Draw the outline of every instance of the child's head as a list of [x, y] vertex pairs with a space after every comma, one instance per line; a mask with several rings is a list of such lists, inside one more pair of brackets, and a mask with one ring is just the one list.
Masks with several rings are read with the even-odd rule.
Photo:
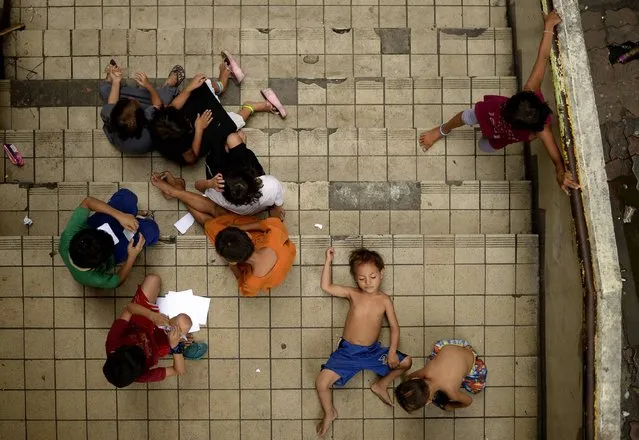
[[162, 148], [181, 149], [180, 153], [186, 152], [190, 147], [190, 142], [182, 142], [192, 135], [194, 129], [191, 123], [181, 111], [173, 107], [163, 107], [156, 110], [152, 120], [149, 123], [149, 130], [156, 146], [161, 154], [165, 154]]
[[117, 387], [122, 388], [127, 386], [134, 382], [144, 371], [146, 363], [146, 359], [143, 349], [136, 345], [126, 345], [118, 347], [114, 352], [108, 354], [107, 359], [103, 367], [103, 372], [108, 382]]
[[142, 108], [137, 100], [126, 98], [120, 98], [112, 110], [109, 120], [109, 131], [116, 133], [120, 139], [125, 140], [131, 138], [139, 139], [147, 122]]
[[255, 171], [241, 167], [240, 168], [232, 169], [223, 174], [224, 184], [223, 197], [230, 203], [241, 206], [256, 203], [262, 195], [261, 189], [262, 187], [262, 180], [256, 175]]
[[543, 131], [545, 125], [545, 121], [552, 112], [547, 104], [540, 99], [533, 91], [523, 91], [514, 95], [507, 100], [502, 113], [504, 120], [510, 124], [514, 130], [527, 130], [535, 132]]
[[112, 237], [107, 233], [101, 230], [88, 228], [81, 231], [74, 235], [69, 246], [69, 255], [72, 261], [77, 267], [85, 269], [92, 269], [97, 268], [105, 264], [114, 253], [115, 247]]
[[179, 330], [181, 336], [185, 336], [189, 331], [193, 325], [192, 319], [185, 313], [182, 313], [177, 315], [169, 320], [169, 325], [172, 327], [177, 327]]
[[254, 253], [254, 245], [247, 233], [235, 227], [227, 227], [218, 233], [215, 240], [215, 247], [217, 252], [231, 264], [243, 263]]
[[430, 391], [427, 383], [423, 379], [417, 378], [412, 378], [400, 383], [395, 390], [396, 400], [405, 411], [410, 412], [421, 408], [428, 403]]
[[360, 289], [367, 292], [375, 292], [379, 290], [383, 276], [384, 263], [382, 258], [377, 252], [362, 248], [352, 251], [349, 257], [350, 272], [355, 279]]

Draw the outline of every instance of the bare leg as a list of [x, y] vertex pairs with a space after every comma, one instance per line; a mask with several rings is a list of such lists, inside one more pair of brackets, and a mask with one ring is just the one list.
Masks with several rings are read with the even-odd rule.
[[376, 382], [371, 385], [371, 391], [377, 395], [382, 401], [392, 407], [396, 406], [392, 402], [392, 401], [388, 393], [388, 387], [392, 382], [395, 379], [400, 376], [412, 366], [412, 358], [408, 356], [401, 361], [401, 362], [397, 368], [393, 369], [390, 373], [383, 377], [379, 378]]
[[161, 283], [161, 279], [158, 275], [154, 274], [147, 274], [141, 285], [141, 288], [147, 299], [149, 303], [155, 304], [160, 292]]
[[338, 414], [333, 405], [331, 387], [339, 378], [338, 374], [330, 370], [325, 369], [321, 371], [316, 380], [316, 388], [321, 405], [324, 412], [324, 416], [321, 422], [317, 426], [316, 430], [318, 435], [322, 437], [326, 434], [331, 425], [332, 421], [337, 418]]
[[458, 128], [465, 125], [462, 119], [462, 111], [451, 118], [448, 122], [444, 123], [441, 127], [436, 127], [429, 130], [420, 134], [420, 145], [422, 145], [422, 150], [427, 151], [431, 147], [440, 139], [443, 137], [440, 128], [445, 134], [449, 134], [453, 129]]
[[221, 94], [227, 88], [228, 82], [231, 72], [223, 61], [219, 66], [219, 75], [218, 80], [222, 85], [222, 89], [220, 89], [219, 85], [215, 82], [212, 83], [214, 90], [217, 95]]
[[[164, 180], [176, 190], [185, 192], [185, 183], [184, 179], [174, 177], [170, 172], [167, 171], [159, 175], [165, 176]], [[200, 211], [185, 203], [185, 205], [194, 218], [200, 225], [204, 225], [207, 221], [212, 219], [214, 217], [208, 213]]]
[[158, 173], [153, 173], [151, 180], [152, 184], [164, 193], [176, 198], [185, 204], [189, 209], [192, 208], [203, 213], [211, 216], [215, 216], [216, 206], [214, 202], [198, 193], [187, 191], [183, 189], [173, 187], [169, 183], [162, 179]]
[[249, 106], [253, 108], [254, 112], [271, 112], [273, 109], [273, 105], [267, 101], [262, 102], [248, 102], [244, 103], [238, 113], [246, 122], [252, 116], [253, 112], [245, 106]]

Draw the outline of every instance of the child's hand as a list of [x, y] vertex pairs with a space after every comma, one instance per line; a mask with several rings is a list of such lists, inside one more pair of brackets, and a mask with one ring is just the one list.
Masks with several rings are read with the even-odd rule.
[[137, 72], [139, 73], [136, 73], [134, 78], [136, 82], [139, 86], [144, 88], [147, 89], [152, 87], [151, 83], [150, 83], [146, 74], [147, 73], [141, 72]]
[[212, 187], [217, 191], [219, 192], [223, 192], [225, 184], [225, 182], [221, 173], [217, 173], [211, 180]]
[[398, 367], [400, 363], [400, 361], [396, 353], [392, 353], [390, 351], [387, 357], [387, 363], [390, 368], [394, 369]]
[[128, 252], [128, 256], [129, 258], [133, 258], [135, 259], [143, 249], [144, 247], [145, 240], [143, 235], [139, 234], [138, 242], [134, 247], [134, 239], [130, 240], [127, 248]]
[[556, 11], [555, 12], [554, 10], [547, 14], [544, 14], [545, 30], [546, 31], [552, 31], [562, 20], [561, 18]]
[[210, 124], [213, 119], [212, 113], [210, 109], [208, 109], [201, 114], [198, 113], [197, 116], [195, 123], [195, 129], [198, 130], [203, 131]]
[[169, 325], [169, 318], [167, 315], [160, 313], [154, 313], [152, 318], [152, 322], [157, 326], [165, 326]]
[[579, 189], [580, 187], [578, 183], [574, 179], [571, 173], [567, 171], [563, 170], [557, 170], [556, 174], [556, 178], [558, 183], [563, 191], [568, 195], [570, 194], [569, 189]]
[[334, 248], [328, 248], [326, 251], [326, 261], [328, 262], [332, 262], [334, 258]]
[[139, 224], [136, 218], [132, 214], [121, 213], [117, 218], [118, 221], [123, 228], [128, 230], [132, 232], [137, 232]]
[[189, 92], [191, 92], [199, 87], [205, 82], [207, 78], [205, 74], [203, 73], [197, 73], [193, 78], [189, 84], [187, 85], [186, 90]]
[[110, 78], [112, 83], [117, 84], [121, 82], [123, 74], [123, 70], [121, 67], [117, 66], [112, 66], [109, 70], [108, 74]]
[[168, 334], [168, 338], [170, 347], [173, 348], [177, 347], [179, 343], [181, 338], [180, 333], [177, 327], [171, 327], [171, 329]]

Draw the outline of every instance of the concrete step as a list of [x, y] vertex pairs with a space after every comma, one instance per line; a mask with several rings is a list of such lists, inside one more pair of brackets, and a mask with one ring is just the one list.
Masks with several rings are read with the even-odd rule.
[[94, 29], [67, 31], [27, 30], [11, 34], [4, 41], [6, 77], [18, 79], [99, 79], [112, 57], [121, 65], [134, 70], [143, 70], [151, 77], [164, 77], [175, 63], [184, 65], [189, 75], [202, 71], [217, 75], [221, 49], [227, 49], [237, 55], [249, 78], [348, 76], [374, 77], [385, 76], [403, 77], [420, 75], [461, 76], [513, 75], [512, 37], [511, 28], [456, 29], [436, 28], [379, 28], [369, 27], [338, 29], [329, 27], [266, 29], [252, 27], [225, 29]]
[[353, 5], [336, 0], [315, 0], [306, 4], [291, 4], [284, 1], [272, 0], [270, 6], [265, 5], [263, 0], [255, 1], [253, 5], [219, 5], [203, 4], [194, 9], [191, 5], [148, 2], [132, 5], [116, 2], [100, 7], [100, 3], [89, 0], [86, 6], [64, 0], [56, 2], [56, 7], [45, 8], [45, 2], [29, 2], [29, 6], [16, 4], [12, 9], [12, 21], [26, 23], [28, 29], [49, 29], [53, 30], [119, 28], [159, 29], [180, 28], [236, 28], [243, 27], [268, 28], [286, 27], [290, 28], [323, 25], [333, 27], [435, 27], [450, 27], [454, 28], [473, 27], [508, 26], [505, 1], [474, 0], [470, 5], [461, 5], [459, 0], [438, 0], [420, 3], [404, 0], [382, 0], [383, 4], [370, 0], [359, 0]]
[[[451, 183], [441, 182], [325, 182], [286, 183], [285, 206], [287, 213], [286, 221], [291, 233], [322, 235], [395, 234], [473, 234], [478, 233], [501, 234], [531, 232], [531, 183], [526, 181], [475, 181]], [[176, 200], [165, 200], [156, 188], [146, 182], [99, 183], [90, 182], [78, 183], [62, 182], [57, 184], [26, 186], [8, 184], [0, 185], [0, 198], [5, 201], [1, 209], [0, 235], [57, 235], [63, 230], [73, 209], [88, 195], [107, 201], [118, 188], [130, 188], [139, 196], [139, 209], [152, 210], [164, 236], [178, 234], [173, 224], [188, 211]], [[203, 230], [195, 225], [187, 234], [200, 236]], [[34, 221], [33, 225], [27, 229], [22, 222], [26, 215]], [[192, 190], [192, 182], [188, 182], [188, 188]]]
[[[267, 172], [277, 176], [283, 181], [425, 180], [457, 181], [468, 180], [520, 180], [524, 179], [523, 144], [514, 144], [495, 154], [482, 153], [476, 146], [481, 134], [470, 128], [459, 128], [424, 154], [418, 145], [419, 129], [351, 128], [329, 129], [268, 129], [246, 128], [249, 146], [256, 154]], [[44, 183], [70, 181], [91, 181], [104, 182], [127, 181], [145, 181], [152, 171], [170, 170], [190, 181], [204, 176], [204, 162], [200, 161], [196, 166], [180, 167], [167, 161], [155, 153], [143, 156], [123, 155], [107, 142], [102, 130], [28, 130], [0, 132], [0, 139], [18, 146], [25, 158], [25, 167], [17, 168], [7, 160], [0, 162], [6, 182]]]

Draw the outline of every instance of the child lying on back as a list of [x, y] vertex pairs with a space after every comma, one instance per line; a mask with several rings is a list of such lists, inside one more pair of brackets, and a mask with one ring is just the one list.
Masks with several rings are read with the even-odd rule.
[[[331, 267], [335, 251], [330, 247], [326, 253], [326, 259], [322, 275], [321, 288], [332, 296], [347, 298], [351, 303], [344, 327], [343, 336], [316, 379], [316, 387], [325, 418], [317, 425], [317, 434], [323, 437], [338, 414], [333, 405], [330, 387], [334, 385], [343, 386], [361, 370], [371, 370], [382, 377], [371, 386], [371, 390], [385, 403], [393, 406], [387, 388], [391, 383], [412, 365], [411, 358], [398, 351], [399, 335], [399, 327], [391, 298], [379, 289], [383, 278], [384, 261], [378, 253], [364, 249], [355, 250], [350, 254], [349, 261], [351, 274], [355, 277], [358, 288], [332, 284]], [[390, 327], [391, 347], [383, 347], [378, 340], [384, 316], [387, 317]]]

